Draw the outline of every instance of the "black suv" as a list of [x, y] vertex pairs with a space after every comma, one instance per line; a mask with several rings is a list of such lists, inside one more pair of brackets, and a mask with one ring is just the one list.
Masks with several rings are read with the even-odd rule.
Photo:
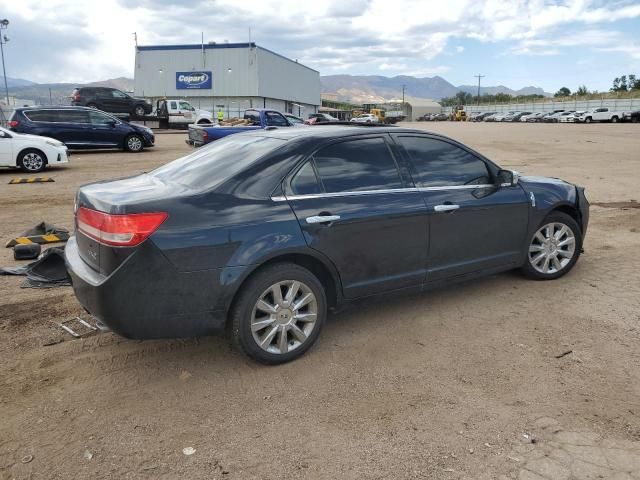
[[106, 112], [121, 114], [130, 114], [140, 117], [151, 113], [152, 109], [152, 105], [143, 99], [135, 98], [115, 88], [101, 87], [82, 87], [75, 88], [72, 94], [72, 105], [77, 106], [84, 106], [99, 109]]

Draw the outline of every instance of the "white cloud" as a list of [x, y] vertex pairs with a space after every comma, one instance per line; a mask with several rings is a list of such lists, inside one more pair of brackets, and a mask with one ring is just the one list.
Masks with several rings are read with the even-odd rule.
[[11, 21], [8, 34], [12, 39], [7, 49], [9, 73], [38, 81], [87, 81], [132, 74], [134, 53], [132, 32], [137, 32], [140, 44], [199, 43], [201, 32], [205, 31], [205, 41], [247, 41], [251, 27], [253, 40], [259, 44], [302, 62], [327, 74], [341, 72], [361, 73], [382, 71], [392, 75], [410, 71], [423, 72], [450, 67], [433, 67], [429, 64], [445, 55], [465, 53], [465, 47], [455, 43], [466, 38], [486, 42], [511, 42], [510, 55], [560, 55], [565, 48], [584, 46], [593, 51], [615, 51], [637, 60], [639, 51], [628, 38], [621, 44], [619, 32], [608, 30], [612, 22], [640, 18], [640, 5], [637, 1], [571, 0], [555, 3], [545, 0], [448, 0], [444, 2], [417, 0], [324, 0], [313, 2], [293, 0], [120, 0], [87, 1], [83, 0], [50, 0], [44, 3], [34, 0], [20, 0], [3, 4], [3, 12]]

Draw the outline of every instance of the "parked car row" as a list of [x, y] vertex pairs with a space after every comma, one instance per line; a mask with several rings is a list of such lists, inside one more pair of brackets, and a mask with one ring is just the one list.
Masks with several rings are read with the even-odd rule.
[[468, 121], [481, 122], [516, 122], [541, 123], [579, 123], [608, 122], [615, 123], [625, 121], [637, 122], [640, 121], [640, 111], [628, 112], [619, 111], [605, 107], [595, 108], [595, 109], [582, 111], [558, 109], [551, 111], [540, 112], [520, 111], [498, 112], [473, 112], [468, 115]]

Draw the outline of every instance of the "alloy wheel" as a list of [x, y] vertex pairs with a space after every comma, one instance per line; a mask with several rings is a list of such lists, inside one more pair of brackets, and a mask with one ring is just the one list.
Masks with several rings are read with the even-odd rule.
[[285, 280], [272, 285], [260, 295], [253, 309], [251, 320], [251, 331], [255, 342], [262, 349], [273, 354], [285, 354], [297, 349], [305, 343], [315, 328], [318, 315], [318, 302], [312, 290], [305, 284], [299, 281], [291, 280]]
[[564, 269], [571, 261], [575, 254], [576, 240], [574, 233], [568, 226], [562, 223], [554, 222], [542, 226], [534, 235], [529, 247], [529, 261], [535, 270], [544, 274], [554, 274]]
[[127, 143], [128, 148], [132, 151], [138, 151], [142, 149], [142, 142], [140, 138], [136, 136], [132, 136], [128, 138]]
[[24, 155], [22, 159], [22, 164], [26, 170], [33, 171], [37, 171], [41, 170], [44, 164], [44, 160], [40, 154], [33, 152], [31, 152]]

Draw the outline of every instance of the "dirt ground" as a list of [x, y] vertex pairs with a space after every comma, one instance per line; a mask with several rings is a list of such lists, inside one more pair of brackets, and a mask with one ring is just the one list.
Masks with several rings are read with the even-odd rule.
[[[279, 367], [265, 367], [245, 359], [223, 337], [137, 342], [107, 332], [76, 341], [55, 324], [82, 313], [69, 287], [46, 290], [20, 289], [21, 278], [0, 276], [0, 479], [95, 479], [99, 478], [208, 479], [394, 479], [417, 478], [454, 479], [568, 479], [597, 478], [640, 479], [640, 207], [640, 128], [636, 125], [461, 124], [445, 122], [407, 124], [444, 133], [472, 146], [504, 166], [526, 173], [559, 177], [584, 186], [593, 208], [583, 256], [570, 274], [553, 282], [531, 282], [514, 271], [444, 290], [359, 305], [331, 316], [316, 346], [300, 360]], [[5, 241], [43, 220], [71, 229], [74, 192], [83, 183], [144, 172], [188, 152], [184, 134], [158, 135], [156, 147], [137, 155], [115, 152], [73, 153], [70, 165], [49, 170], [56, 183], [7, 185], [17, 172], [0, 171], [0, 237]], [[0, 265], [16, 265], [10, 249], [0, 249]], [[190, 456], [182, 452], [188, 446], [196, 450]]]

